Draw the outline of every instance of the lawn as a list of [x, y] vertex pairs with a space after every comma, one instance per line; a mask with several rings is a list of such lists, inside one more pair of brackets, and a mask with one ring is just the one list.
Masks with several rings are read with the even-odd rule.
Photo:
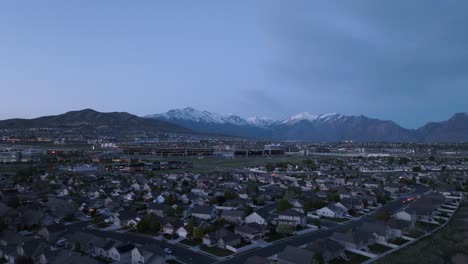
[[206, 252], [216, 256], [223, 257], [228, 256], [233, 254], [235, 253], [229, 250], [223, 249], [216, 246], [213, 247], [203, 247], [202, 250]]
[[96, 223], [96, 227], [101, 228], [106, 228], [110, 226], [111, 224], [110, 223], [102, 222], [97, 224]]
[[175, 259], [169, 259], [171, 260], [167, 260], [166, 263], [169, 264], [182, 264], [182, 262], [178, 261]]
[[196, 241], [188, 239], [185, 239], [179, 242], [180, 243], [191, 247], [200, 245], [201, 243], [201, 241]]
[[350, 220], [346, 218], [338, 218], [326, 217], [322, 216], [321, 219], [322, 219], [335, 222], [342, 223]]
[[440, 226], [436, 224], [434, 224], [423, 222], [418, 222], [420, 221], [416, 222], [415, 226], [423, 231], [431, 231]]
[[[170, 157], [174, 160], [192, 162], [193, 164], [193, 168], [177, 169], [173, 169], [169, 171], [173, 172], [188, 172], [203, 173], [221, 171], [226, 171], [238, 168], [253, 167], [267, 164], [268, 163], [279, 163], [284, 162], [299, 163], [307, 159], [309, 157], [298, 156], [300, 157], [291, 157], [284, 156], [280, 157], [238, 157], [233, 159], [229, 159], [216, 157], [206, 157], [203, 159], [199, 159], [195, 157]], [[321, 158], [325, 159], [331, 157], [314, 157], [319, 159]], [[168, 171], [162, 170], [161, 173], [165, 173]]]
[[286, 235], [278, 233], [274, 233], [276, 234], [270, 234], [267, 238], [263, 239], [267, 242], [271, 242], [286, 238], [291, 236], [293, 235]]
[[109, 264], [113, 262], [109, 259], [101, 256], [100, 256], [94, 258], [96, 259], [96, 260], [102, 263]]
[[337, 259], [334, 260], [329, 262], [329, 264], [359, 264], [365, 261], [369, 260], [369, 258], [361, 255], [350, 252], [346, 252], [346, 254], [349, 260]]
[[378, 244], [374, 244], [374, 245], [369, 246], [369, 248], [372, 253], [379, 254], [383, 253], [391, 249], [392, 248], [382, 245]]
[[418, 264], [423, 263], [427, 264], [450, 263], [468, 263], [468, 203], [464, 202], [447, 225], [432, 235], [417, 242], [409, 246], [395, 252], [377, 261], [376, 264], [410, 264], [414, 263]]
[[401, 238], [395, 238], [397, 239], [390, 240], [389, 243], [397, 245], [401, 245], [409, 241]]

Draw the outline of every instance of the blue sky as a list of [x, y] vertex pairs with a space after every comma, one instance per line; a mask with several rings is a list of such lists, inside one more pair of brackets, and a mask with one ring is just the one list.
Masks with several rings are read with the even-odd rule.
[[468, 112], [468, 37], [466, 33], [468, 4], [462, 1], [241, 1], [32, 1], [1, 1], [0, 6], [0, 118], [33, 117], [86, 108], [104, 111], [126, 111], [139, 115], [151, 114], [188, 106], [220, 113], [235, 113], [245, 117], [256, 115], [283, 118], [298, 112], [360, 114], [383, 119], [391, 119], [405, 127], [417, 127], [426, 122], [446, 119], [456, 112]]

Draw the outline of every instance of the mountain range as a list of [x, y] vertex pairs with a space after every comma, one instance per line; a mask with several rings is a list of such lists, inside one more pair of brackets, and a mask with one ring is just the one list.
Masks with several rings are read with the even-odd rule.
[[370, 142], [412, 142], [435, 143], [449, 143], [468, 142], [468, 113], [457, 113], [447, 120], [440, 122], [431, 122], [417, 129], [406, 129], [392, 121], [370, 118], [362, 115], [353, 116], [334, 113], [318, 115], [303, 113], [291, 116], [284, 120], [274, 120], [270, 118], [262, 117], [243, 118], [236, 115], [222, 115], [189, 107], [181, 109], [176, 109], [163, 113], [141, 117], [124, 112], [103, 113], [90, 109], [69, 112], [53, 116], [47, 116], [31, 119], [11, 119], [0, 121], [0, 129], [55, 128], [89, 129], [99, 131], [110, 129], [116, 132], [143, 131], [188, 133], [197, 133], [243, 137], [268, 140], [287, 141], [336, 142], [341, 141]]
[[292, 141], [335, 142], [349, 140], [360, 142], [423, 142], [427, 143], [446, 142], [468, 142], [468, 113], [458, 113], [448, 120], [441, 122], [431, 122], [417, 129], [407, 129], [400, 126], [393, 121], [370, 118], [362, 115], [352, 116], [335, 113], [316, 115], [305, 113], [294, 115], [284, 120], [275, 120], [264, 117], [253, 117], [245, 119], [236, 115], [222, 115], [206, 111], [201, 111], [190, 107], [180, 109], [176, 109], [163, 113], [145, 116], [145, 118], [168, 122], [197, 132], [222, 134], [226, 135], [264, 139]]
[[122, 131], [137, 130], [146, 130], [168, 132], [190, 132], [189, 130], [165, 121], [158, 120], [139, 117], [125, 112], [116, 112], [104, 113], [89, 109], [83, 109], [85, 110], [71, 111], [63, 114], [51, 116], [47, 116], [31, 119], [10, 119], [0, 121], [0, 129], [16, 129], [39, 128], [76, 128], [89, 129], [108, 128]]

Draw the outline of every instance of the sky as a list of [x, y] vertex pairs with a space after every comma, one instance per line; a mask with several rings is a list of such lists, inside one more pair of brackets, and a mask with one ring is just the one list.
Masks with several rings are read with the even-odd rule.
[[457, 112], [468, 112], [468, 15], [468, 1], [403, 0], [389, 1], [362, 0], [346, 1], [282, 1], [278, 0], [198, 1], [121, 1], [101, 0], [39, 1], [0, 1], [0, 119], [19, 117], [29, 118], [88, 108], [104, 111], [124, 111], [139, 115], [147, 115], [190, 106], [198, 109], [247, 117], [255, 115], [281, 119], [300, 112], [319, 114], [333, 112], [392, 120], [406, 128], [416, 128], [429, 121], [445, 120]]

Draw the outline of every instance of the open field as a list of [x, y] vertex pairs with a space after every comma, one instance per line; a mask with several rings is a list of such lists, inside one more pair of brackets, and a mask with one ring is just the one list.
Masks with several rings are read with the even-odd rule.
[[405, 264], [416, 263], [435, 264], [450, 263], [457, 264], [468, 263], [468, 202], [465, 201], [454, 216], [452, 220], [448, 223], [446, 227], [440, 230], [431, 236], [421, 240], [410, 246], [389, 255], [375, 262], [379, 264]]
[[305, 160], [312, 158], [313, 159], [329, 159], [333, 157], [297, 156], [280, 156], [276, 157], [256, 157], [242, 158], [238, 157], [233, 159], [216, 157], [205, 157], [201, 159], [194, 157], [173, 157], [167, 158], [171, 160], [193, 162], [193, 168], [185, 169], [166, 170], [160, 172], [192, 172], [199, 173], [214, 172], [219, 171], [217, 172], [229, 171], [235, 169], [239, 169], [247, 167], [252, 167], [262, 165], [269, 163], [279, 163], [283, 162], [300, 163]]

